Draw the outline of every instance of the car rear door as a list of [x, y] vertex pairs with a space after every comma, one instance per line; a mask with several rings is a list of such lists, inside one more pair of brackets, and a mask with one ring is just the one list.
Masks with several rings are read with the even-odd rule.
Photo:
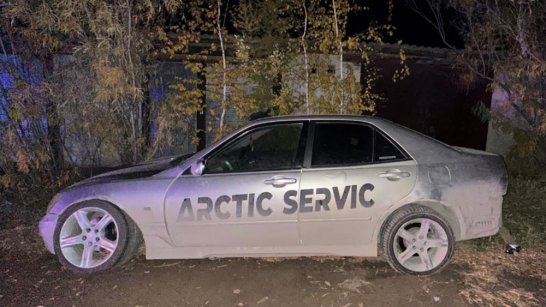
[[354, 122], [337, 122], [317, 122], [311, 125], [309, 146], [313, 150], [307, 152], [305, 158], [305, 168], [303, 169], [298, 200], [299, 210], [300, 237], [304, 246], [313, 247], [347, 255], [366, 255], [373, 249], [367, 247], [372, 241], [373, 230], [379, 218], [392, 204], [406, 196], [412, 191], [416, 181], [416, 163], [385, 134], [369, 124]]
[[284, 194], [299, 189], [305, 144], [307, 123], [302, 121], [261, 125], [250, 128], [206, 156], [204, 174], [199, 176], [187, 174], [176, 179], [166, 196], [166, 219], [171, 238], [176, 246], [268, 247], [295, 246], [299, 244], [297, 214], [284, 214]]

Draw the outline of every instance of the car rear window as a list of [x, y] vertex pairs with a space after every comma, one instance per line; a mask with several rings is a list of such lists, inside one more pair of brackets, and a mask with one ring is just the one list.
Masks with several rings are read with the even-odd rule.
[[375, 162], [382, 162], [400, 160], [405, 159], [405, 157], [399, 149], [389, 140], [381, 133], [376, 130], [375, 133], [375, 154], [374, 158]]
[[311, 165], [314, 167], [320, 167], [362, 164], [372, 162], [373, 148], [373, 128], [367, 125], [346, 123], [320, 123], [315, 126], [315, 136], [313, 144], [313, 152]]

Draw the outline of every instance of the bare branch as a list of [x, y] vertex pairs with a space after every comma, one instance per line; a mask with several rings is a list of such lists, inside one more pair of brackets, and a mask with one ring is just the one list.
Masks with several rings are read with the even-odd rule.
[[420, 8], [414, 0], [407, 0], [408, 7], [436, 29], [441, 39], [445, 46], [451, 49], [456, 49], [454, 46], [447, 42], [446, 36], [445, 27], [443, 20], [441, 9], [441, 0], [425, 0], [428, 6], [430, 12], [433, 18], [431, 18]]

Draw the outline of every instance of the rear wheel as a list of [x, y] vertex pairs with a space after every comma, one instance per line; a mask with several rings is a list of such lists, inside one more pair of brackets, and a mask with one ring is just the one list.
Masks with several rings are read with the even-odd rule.
[[72, 206], [62, 213], [58, 220], [54, 235], [54, 248], [60, 262], [66, 267], [78, 273], [91, 273], [106, 270], [116, 265], [126, 250], [129, 240], [129, 225], [123, 213], [114, 206], [106, 202], [98, 201], [89, 201]]
[[433, 274], [442, 270], [447, 266], [453, 254], [455, 239], [452, 231], [445, 219], [433, 210], [427, 207], [415, 205], [412, 205], [402, 208], [394, 212], [388, 220], [383, 228], [381, 243], [384, 252], [390, 265], [396, 270], [404, 273], [424, 275]]

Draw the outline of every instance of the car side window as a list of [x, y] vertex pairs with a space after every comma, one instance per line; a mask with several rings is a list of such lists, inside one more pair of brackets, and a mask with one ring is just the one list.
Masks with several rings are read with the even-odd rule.
[[239, 137], [234, 141], [225, 146], [211, 156], [206, 161], [204, 174], [218, 173], [226, 173], [289, 169], [301, 167], [302, 161], [302, 155], [298, 154], [303, 125], [302, 123], [289, 123], [287, 124], [279, 124], [255, 128]]
[[399, 149], [389, 140], [382, 134], [376, 130], [375, 133], [375, 156], [374, 158], [375, 162], [381, 162], [401, 160], [405, 159], [405, 157]]
[[363, 164], [372, 162], [373, 148], [373, 129], [369, 126], [361, 124], [343, 123], [318, 123], [315, 127], [315, 135], [313, 143], [313, 150], [311, 164], [312, 167], [322, 167]]

